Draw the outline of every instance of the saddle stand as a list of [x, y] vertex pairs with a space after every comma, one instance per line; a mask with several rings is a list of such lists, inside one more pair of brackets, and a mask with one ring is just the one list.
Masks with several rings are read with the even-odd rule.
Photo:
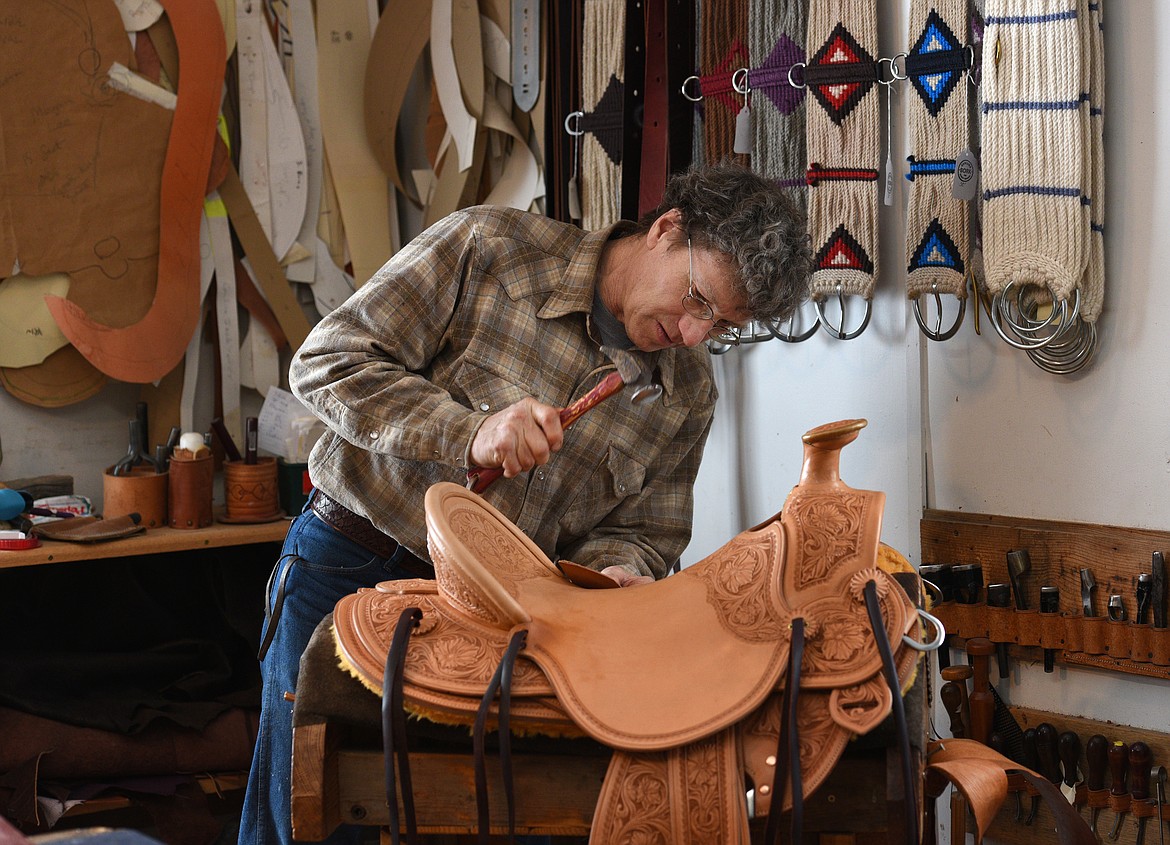
[[437, 579], [387, 582], [344, 598], [333, 611], [334, 641], [344, 667], [383, 699], [385, 766], [392, 841], [399, 841], [399, 786], [407, 838], [415, 838], [404, 713], [437, 722], [473, 726], [482, 842], [489, 832], [482, 758], [485, 732], [498, 731], [502, 769], [509, 779], [511, 733], [592, 738], [614, 749], [594, 815], [590, 845], [644, 841], [749, 843], [747, 793], [754, 786], [754, 816], [768, 816], [766, 842], [778, 841], [780, 811], [791, 808], [792, 842], [800, 842], [804, 798], [826, 779], [851, 737], [871, 731], [893, 711], [901, 736], [907, 843], [917, 843], [920, 776], [911, 765], [902, 697], [917, 668], [921, 638], [918, 609], [895, 579], [879, 566], [883, 493], [853, 489], [839, 479], [839, 451], [858, 436], [864, 419], [823, 425], [805, 434], [803, 472], [778, 515], [740, 534], [707, 558], [660, 582], [635, 588], [591, 590], [576, 586], [511, 522], [477, 495], [455, 484], [437, 483], [425, 496], [428, 541]]

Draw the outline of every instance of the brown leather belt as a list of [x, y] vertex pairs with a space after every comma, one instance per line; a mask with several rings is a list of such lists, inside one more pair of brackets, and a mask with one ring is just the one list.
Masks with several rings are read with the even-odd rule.
[[[399, 551], [400, 545], [395, 539], [376, 528], [368, 519], [348, 509], [318, 488], [313, 494], [310, 506], [315, 515], [335, 530], [379, 557], [391, 558]], [[404, 549], [405, 554], [397, 562], [401, 567], [417, 577], [434, 578], [433, 566]]]

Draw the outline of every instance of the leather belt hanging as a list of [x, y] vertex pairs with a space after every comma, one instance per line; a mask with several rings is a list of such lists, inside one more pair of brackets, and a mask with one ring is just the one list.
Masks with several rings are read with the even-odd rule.
[[545, 29], [548, 60], [545, 69], [548, 113], [550, 117], [545, 126], [545, 142], [546, 212], [550, 217], [565, 222], [571, 222], [568, 192], [569, 181], [576, 178], [574, 152], [578, 139], [565, 131], [563, 122], [567, 115], [579, 109], [580, 95], [581, 42], [583, 19], [582, 0], [557, 0], [548, 4], [547, 24]]
[[668, 100], [669, 82], [666, 31], [667, 27], [666, 0], [645, 0], [645, 57], [644, 100], [638, 206], [638, 217], [656, 208], [661, 200], [668, 172], [668, 151], [669, 129]]
[[[815, 261], [810, 290], [824, 329], [838, 339], [851, 339], [863, 332], [871, 312], [877, 260], [877, 191], [879, 144], [878, 65], [874, 58], [877, 48], [876, 3], [843, 3], [815, 0], [810, 5], [808, 29], [808, 64], [793, 79], [805, 82], [809, 95], [806, 129], [808, 164], [806, 179], [809, 186], [809, 228]], [[857, 296], [865, 300], [866, 316], [856, 331], [845, 331], [844, 297]], [[821, 311], [821, 305], [828, 297], [836, 297], [842, 306], [840, 327], [833, 330]]]
[[[912, 153], [908, 158], [910, 187], [906, 230], [907, 296], [915, 302], [915, 314], [926, 337], [942, 341], [952, 336], [962, 323], [962, 309], [948, 330], [941, 330], [942, 308], [940, 294], [950, 294], [963, 301], [966, 297], [966, 273], [970, 263], [969, 208], [966, 199], [955, 197], [956, 189], [970, 183], [970, 196], [974, 196], [975, 176], [969, 151], [968, 77], [973, 51], [966, 42], [966, 0], [913, 0], [910, 18], [911, 47], [905, 59], [905, 71], [913, 90], [907, 102]], [[923, 319], [923, 294], [933, 295], [939, 312], [939, 330], [928, 328]], [[956, 166], [961, 159], [965, 168], [956, 176]]]
[[692, 163], [695, 105], [682, 94], [682, 87], [694, 64], [695, 40], [695, 9], [694, 0], [667, 0], [667, 21], [668, 101], [670, 134], [669, 141], [668, 173], [674, 173], [686, 169]]
[[646, 76], [646, 31], [642, 0], [626, 0], [625, 19], [625, 49], [624, 66], [625, 76], [622, 117], [623, 149], [629, 151], [629, 155], [624, 156], [622, 165], [620, 215], [624, 219], [637, 219], [639, 208], [641, 163], [643, 144], [644, 102], [644, 84]]

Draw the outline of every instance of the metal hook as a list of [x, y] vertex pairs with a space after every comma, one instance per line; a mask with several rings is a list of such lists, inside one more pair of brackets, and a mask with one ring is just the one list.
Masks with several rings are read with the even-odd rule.
[[915, 318], [921, 330], [926, 337], [935, 341], [944, 341], [954, 336], [962, 324], [965, 315], [966, 297], [958, 297], [959, 309], [953, 325], [944, 332], [941, 329], [943, 307], [936, 283], [931, 286], [931, 292], [935, 300], [938, 316], [933, 330], [928, 328], [925, 324], [921, 306], [922, 296], [913, 299], [913, 307]]
[[[701, 102], [703, 98], [701, 90], [701, 80], [699, 76], [695, 75], [691, 75], [684, 80], [680, 90], [683, 96], [691, 102]], [[698, 87], [698, 92], [697, 96], [693, 96], [687, 92], [688, 84], [694, 81]]]
[[830, 335], [839, 340], [850, 340], [859, 336], [866, 328], [872, 315], [872, 299], [865, 299], [865, 315], [857, 329], [852, 332], [846, 332], [844, 328], [845, 314], [845, 295], [842, 291], [842, 287], [839, 283], [836, 290], [841, 312], [841, 325], [837, 327], [832, 326], [824, 314], [823, 300], [819, 299], [813, 300], [820, 324]]
[[803, 69], [807, 67], [807, 63], [803, 62], [797, 62], [790, 66], [787, 73], [787, 79], [790, 86], [798, 89], [802, 89], [807, 87], [806, 83], [802, 82], [798, 84], [793, 79], [793, 73], [798, 67], [802, 69], [802, 76], [803, 74]]
[[[746, 68], [740, 68], [733, 72], [731, 80], [734, 91], [746, 97], [751, 91], [749, 75], [749, 70]], [[740, 81], [742, 79], [742, 88]]]
[[921, 619], [930, 623], [935, 628], [936, 634], [934, 639], [926, 643], [919, 643], [907, 635], [903, 635], [903, 642], [911, 648], [920, 652], [926, 652], [938, 650], [942, 645], [946, 637], [945, 627], [941, 620], [923, 609], [918, 607], [917, 611]]
[[[580, 129], [580, 123], [584, 113], [581, 111], [573, 111], [568, 114], [565, 119], [564, 124], [565, 131], [571, 136], [577, 137], [583, 135], [584, 131]], [[571, 127], [571, 122], [575, 124], [575, 128]]]

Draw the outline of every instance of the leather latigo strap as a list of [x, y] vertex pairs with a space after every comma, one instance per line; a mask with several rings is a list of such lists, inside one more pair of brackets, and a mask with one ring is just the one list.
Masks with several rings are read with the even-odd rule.
[[641, 133], [641, 156], [638, 187], [638, 217], [655, 209], [661, 200], [668, 171], [668, 141], [669, 135], [667, 42], [666, 38], [667, 18], [666, 10], [667, 0], [645, 0], [645, 59], [643, 123]]
[[545, 67], [546, 81], [545, 87], [548, 118], [545, 122], [546, 180], [546, 193], [549, 198], [546, 208], [548, 216], [564, 222], [571, 222], [567, 190], [570, 178], [575, 177], [573, 151], [577, 139], [565, 132], [564, 122], [567, 116], [580, 108], [580, 54], [583, 18], [582, 0], [556, 0], [545, 5], [549, 13], [544, 29], [546, 56], [558, 57], [556, 61], [548, 61]]
[[682, 88], [685, 80], [692, 72], [694, 62], [695, 0], [666, 0], [669, 129], [668, 173], [675, 173], [686, 169], [692, 163], [693, 147], [693, 124], [695, 116], [695, 105], [683, 95]]
[[956, 158], [969, 145], [968, 74], [972, 52], [967, 43], [966, 1], [957, 0], [914, 0], [911, 5], [910, 26], [910, 50], [904, 65], [912, 90], [907, 101], [911, 142], [914, 152], [909, 158], [908, 218], [906, 230], [907, 294], [912, 300], [924, 293], [936, 292], [966, 297], [966, 272], [970, 262], [969, 203], [952, 195]]
[[622, 120], [622, 148], [629, 153], [623, 156], [619, 213], [622, 219], [637, 219], [639, 215], [640, 179], [642, 157], [646, 66], [646, 32], [643, 0], [626, 0], [625, 21], [625, 43], [623, 103], [621, 112]]
[[807, 39], [809, 56], [802, 75], [808, 91], [806, 127], [809, 197], [809, 229], [816, 261], [810, 287], [815, 300], [843, 294], [872, 298], [877, 263], [877, 182], [879, 156], [879, 123], [876, 6], [873, 2], [841, 4], [827, 0], [811, 0]]

